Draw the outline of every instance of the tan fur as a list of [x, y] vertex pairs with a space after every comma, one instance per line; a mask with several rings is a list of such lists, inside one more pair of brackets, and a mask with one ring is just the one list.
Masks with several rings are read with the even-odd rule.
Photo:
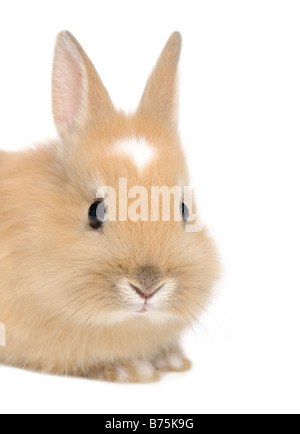
[[[119, 178], [128, 178], [128, 186], [142, 185], [150, 191], [151, 185], [171, 187], [181, 182], [189, 184], [188, 171], [175, 125], [176, 115], [176, 81], [181, 39], [178, 33], [172, 35], [148, 83], [137, 113], [129, 116], [115, 110], [107, 93], [93, 66], [81, 47], [70, 33], [62, 32], [58, 37], [53, 72], [53, 107], [54, 117], [61, 140], [23, 152], [15, 153], [0, 152], [0, 321], [7, 326], [7, 347], [0, 349], [0, 361], [15, 366], [57, 374], [83, 375], [115, 381], [156, 381], [159, 370], [174, 370], [166, 361], [160, 369], [156, 361], [174, 353], [181, 332], [205, 306], [218, 273], [218, 265], [214, 246], [205, 230], [198, 233], [186, 233], [181, 222], [107, 222], [103, 231], [99, 232], [89, 228], [87, 213], [101, 184], [112, 185], [117, 191]], [[160, 314], [133, 314], [127, 301], [119, 295], [116, 283], [122, 278], [134, 281], [141, 267], [158, 267], [162, 278], [176, 280], [176, 289], [172, 297], [161, 309]], [[112, 151], [114, 143], [119, 139], [140, 136], [145, 138], [158, 150], [155, 159], [141, 174], [129, 157]], [[149, 362], [155, 370], [147, 379], [137, 368], [144, 362], [146, 371]], [[64, 88], [69, 85], [64, 76], [65, 70], [76, 77], [64, 94]], [[185, 360], [180, 350], [176, 350], [179, 359]], [[189, 368], [189, 363], [183, 362], [182, 369]]]

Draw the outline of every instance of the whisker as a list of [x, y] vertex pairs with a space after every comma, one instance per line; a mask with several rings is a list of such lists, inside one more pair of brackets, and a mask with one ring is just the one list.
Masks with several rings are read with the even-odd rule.
[[88, 330], [85, 338], [83, 342], [82, 351], [82, 370], [84, 377], [88, 377], [87, 376], [85, 373], [85, 362], [84, 358], [86, 345], [88, 338], [92, 336], [94, 334], [89, 332], [91, 331], [89, 330]]
[[208, 332], [206, 328], [195, 315], [187, 306], [184, 306], [185, 309], [187, 309], [193, 320], [199, 327], [199, 328], [203, 330], [203, 331], [211, 342], [213, 343], [213, 340]]
[[180, 312], [178, 308], [172, 304], [171, 306], [176, 312], [186, 323], [192, 331], [195, 336], [197, 337], [197, 335], [191, 323], [187, 317], [181, 312]]
[[53, 317], [55, 317], [59, 315], [59, 314], [65, 310], [65, 308], [72, 304], [76, 301], [85, 296], [87, 295], [83, 293], [84, 294], [81, 294], [70, 301], [67, 302], [60, 310], [53, 313]]
[[[52, 353], [54, 347], [56, 343], [61, 335], [66, 324], [72, 319], [86, 306], [86, 302], [90, 301], [90, 300], [94, 299], [95, 295], [91, 297], [84, 301], [85, 303], [81, 305], [79, 309], [78, 309], [58, 326], [58, 332], [55, 337], [51, 347], [50, 350], [46, 350], [43, 358], [42, 371], [43, 372], [45, 372], [45, 364], [47, 355]], [[83, 295], [79, 295], [81, 296], [75, 298], [69, 302], [61, 309], [57, 315], [62, 311], [64, 310], [64, 308], [78, 300]], [[50, 344], [52, 340], [50, 339], [47, 345], [47, 348]]]
[[[76, 339], [79, 335], [81, 331], [87, 323], [94, 315], [96, 313], [91, 313], [86, 320], [82, 323], [72, 341], [69, 348], [66, 360], [66, 364], [65, 375], [68, 376], [68, 366], [71, 353], [73, 345], [74, 345]], [[92, 311], [90, 310], [90, 311], [88, 313]]]
[[221, 324], [212, 314], [210, 311], [198, 302], [195, 300], [191, 300], [200, 307], [204, 312], [210, 316], [210, 317], [218, 326], [226, 336], [234, 347], [236, 347], [235, 342], [234, 342], [229, 334]]

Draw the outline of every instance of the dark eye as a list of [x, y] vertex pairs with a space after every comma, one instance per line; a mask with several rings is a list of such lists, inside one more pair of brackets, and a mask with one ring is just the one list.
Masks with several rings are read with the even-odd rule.
[[106, 209], [106, 205], [104, 199], [97, 199], [91, 206], [89, 209], [89, 213], [88, 214], [90, 226], [94, 229], [100, 229], [102, 228], [105, 221], [105, 215], [107, 211]]
[[182, 215], [184, 223], [187, 223], [189, 219], [190, 215], [190, 212], [188, 207], [183, 201], [182, 204]]

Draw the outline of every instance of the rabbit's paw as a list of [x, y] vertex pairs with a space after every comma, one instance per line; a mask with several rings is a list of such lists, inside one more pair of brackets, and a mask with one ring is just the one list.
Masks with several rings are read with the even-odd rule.
[[145, 360], [136, 360], [138, 361], [131, 362], [127, 364], [123, 363], [117, 363], [109, 365], [104, 365], [101, 369], [100, 375], [98, 377], [101, 379], [112, 382], [121, 383], [146, 383], [155, 382], [159, 380], [159, 375], [153, 364]]
[[182, 372], [190, 370], [193, 364], [186, 358], [184, 356], [180, 350], [174, 351], [165, 351], [159, 354], [153, 361], [154, 366], [157, 371], [168, 372]]

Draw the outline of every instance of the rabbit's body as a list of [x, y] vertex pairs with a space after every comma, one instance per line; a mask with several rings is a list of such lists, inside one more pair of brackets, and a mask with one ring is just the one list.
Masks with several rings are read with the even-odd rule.
[[[1, 161], [0, 184], [1, 207], [0, 212], [0, 276], [1, 321], [5, 324], [7, 332], [7, 347], [0, 349], [0, 361], [10, 364], [37, 370], [66, 374], [100, 376], [104, 368], [112, 379], [116, 373], [112, 368], [129, 360], [133, 367], [139, 360], [148, 361], [161, 358], [162, 352], [168, 348], [174, 350], [179, 332], [184, 324], [180, 321], [163, 322], [159, 318], [149, 321], [146, 317], [120, 318], [119, 314], [111, 315], [103, 315], [103, 323], [100, 315], [96, 323], [88, 320], [90, 307], [80, 303], [80, 292], [76, 287], [76, 270], [71, 270], [67, 280], [72, 287], [72, 299], [65, 298], [60, 289], [65, 284], [60, 282], [59, 275], [72, 266], [68, 261], [64, 263], [56, 251], [64, 245], [65, 253], [73, 261], [73, 245], [81, 240], [68, 238], [67, 228], [62, 225], [57, 196], [65, 204], [70, 200], [66, 184], [57, 174], [57, 146], [53, 142], [52, 146], [42, 146], [30, 151], [18, 153], [6, 154]], [[57, 227], [54, 232], [47, 227], [47, 220], [54, 222], [58, 218]], [[77, 309], [81, 310], [72, 318]], [[41, 235], [37, 238], [36, 231]], [[67, 217], [65, 223], [69, 225]]]
[[[173, 117], [162, 104], [163, 100], [174, 109], [172, 101], [180, 42], [178, 33], [171, 38], [153, 74], [159, 74], [162, 65], [171, 69], [166, 81], [170, 89], [159, 91], [163, 99], [159, 101], [160, 119], [149, 112], [149, 102], [157, 79], [150, 78], [141, 104], [136, 114], [127, 116], [114, 110], [107, 93], [83, 50], [70, 34], [64, 32], [58, 41], [54, 71], [53, 103], [55, 120], [62, 140], [24, 152], [14, 153], [0, 152], [0, 321], [6, 325], [7, 346], [0, 349], [0, 361], [11, 365], [60, 374], [84, 375], [118, 381], [150, 381], [157, 378], [158, 370], [183, 370], [189, 367], [178, 346], [179, 333], [201, 309], [206, 302], [217, 275], [218, 266], [213, 245], [204, 230], [198, 233], [185, 233], [182, 222], [124, 221], [108, 222], [98, 231], [89, 226], [87, 214], [100, 186], [109, 185], [119, 192], [119, 179], [127, 179], [128, 188], [141, 185], [150, 192], [152, 186], [188, 185], [187, 168], [176, 129], [172, 124]], [[138, 147], [142, 140], [145, 149], [142, 160], [136, 161], [130, 145]], [[67, 86], [72, 85], [66, 100], [60, 101]], [[61, 64], [68, 75], [68, 81], [64, 82]], [[80, 98], [75, 94], [82, 90]]]

